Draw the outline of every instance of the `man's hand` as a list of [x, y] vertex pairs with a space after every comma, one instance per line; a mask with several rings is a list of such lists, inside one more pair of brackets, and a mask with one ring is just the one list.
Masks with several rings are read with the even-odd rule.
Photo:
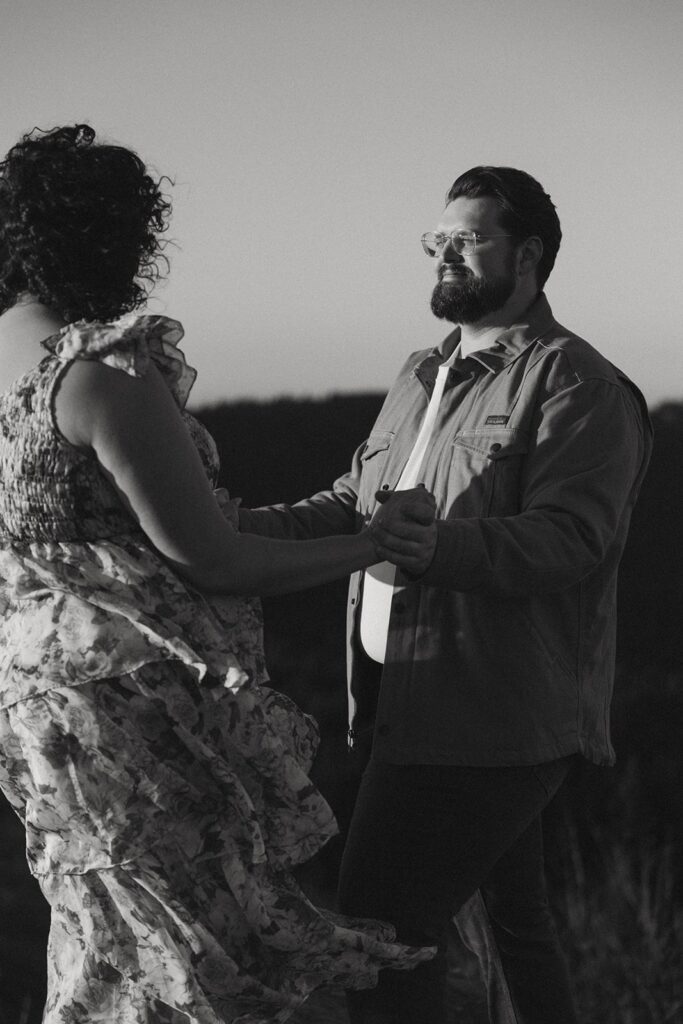
[[433, 495], [422, 486], [403, 491], [378, 491], [375, 496], [380, 504], [374, 514], [369, 526], [379, 559], [393, 563], [407, 573], [417, 576], [422, 575], [430, 565], [436, 548], [437, 534], [435, 522], [436, 503]]
[[228, 490], [224, 488], [214, 488], [214, 494], [218, 504], [225, 518], [232, 527], [239, 532], [239, 517], [238, 510], [242, 500], [241, 498], [231, 499]]

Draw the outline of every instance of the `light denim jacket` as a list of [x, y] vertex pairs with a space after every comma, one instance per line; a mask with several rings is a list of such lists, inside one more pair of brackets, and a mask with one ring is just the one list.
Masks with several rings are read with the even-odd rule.
[[[374, 730], [373, 757], [391, 763], [460, 764], [475, 766], [541, 763], [579, 751], [597, 764], [614, 762], [608, 721], [615, 665], [616, 577], [632, 511], [651, 451], [651, 428], [644, 399], [635, 386], [589, 344], [558, 325], [543, 294], [528, 311], [525, 321], [503, 332], [492, 347], [469, 356], [451, 370], [420, 478], [437, 499], [438, 543], [429, 570], [419, 580], [397, 577], [406, 586], [394, 596]], [[336, 481], [333, 488], [294, 505], [240, 512], [241, 529], [278, 536], [308, 537], [355, 530], [375, 510], [375, 491], [395, 486], [423, 419], [438, 367], [459, 337], [457, 328], [438, 349], [418, 351], [409, 357], [387, 397], [370, 436], [356, 452], [350, 472]], [[356, 618], [362, 595], [362, 572], [351, 578], [348, 609], [350, 721], [376, 673], [357, 644]]]

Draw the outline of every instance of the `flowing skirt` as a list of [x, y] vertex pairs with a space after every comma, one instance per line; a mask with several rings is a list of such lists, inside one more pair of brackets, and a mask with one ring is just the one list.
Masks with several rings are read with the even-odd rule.
[[285, 697], [262, 685], [231, 690], [200, 685], [182, 662], [150, 662], [128, 675], [70, 686], [61, 685], [0, 710], [0, 785], [26, 824], [29, 863], [52, 909], [48, 954], [48, 1000], [43, 1024], [277, 1024], [285, 1021], [315, 988], [329, 983], [355, 989], [374, 985], [381, 967], [411, 968], [432, 954], [395, 943], [393, 929], [385, 923], [347, 919], [312, 905], [293, 878], [290, 870], [310, 857], [337, 831], [332, 811], [307, 777], [317, 744], [316, 725]]

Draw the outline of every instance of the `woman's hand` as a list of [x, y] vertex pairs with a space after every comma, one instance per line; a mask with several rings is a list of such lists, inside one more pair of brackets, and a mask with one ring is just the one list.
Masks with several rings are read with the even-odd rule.
[[403, 491], [378, 491], [375, 496], [379, 504], [368, 526], [379, 558], [390, 562], [411, 575], [420, 576], [426, 571], [432, 560], [436, 548], [437, 532], [435, 521], [436, 503], [432, 494], [422, 486]]

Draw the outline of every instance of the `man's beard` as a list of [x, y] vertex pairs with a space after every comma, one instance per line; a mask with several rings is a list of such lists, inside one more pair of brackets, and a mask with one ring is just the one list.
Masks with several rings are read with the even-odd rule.
[[514, 291], [516, 283], [513, 273], [495, 279], [477, 278], [469, 274], [459, 281], [439, 281], [433, 291], [431, 299], [431, 310], [436, 317], [457, 324], [468, 324], [475, 323], [504, 306]]

